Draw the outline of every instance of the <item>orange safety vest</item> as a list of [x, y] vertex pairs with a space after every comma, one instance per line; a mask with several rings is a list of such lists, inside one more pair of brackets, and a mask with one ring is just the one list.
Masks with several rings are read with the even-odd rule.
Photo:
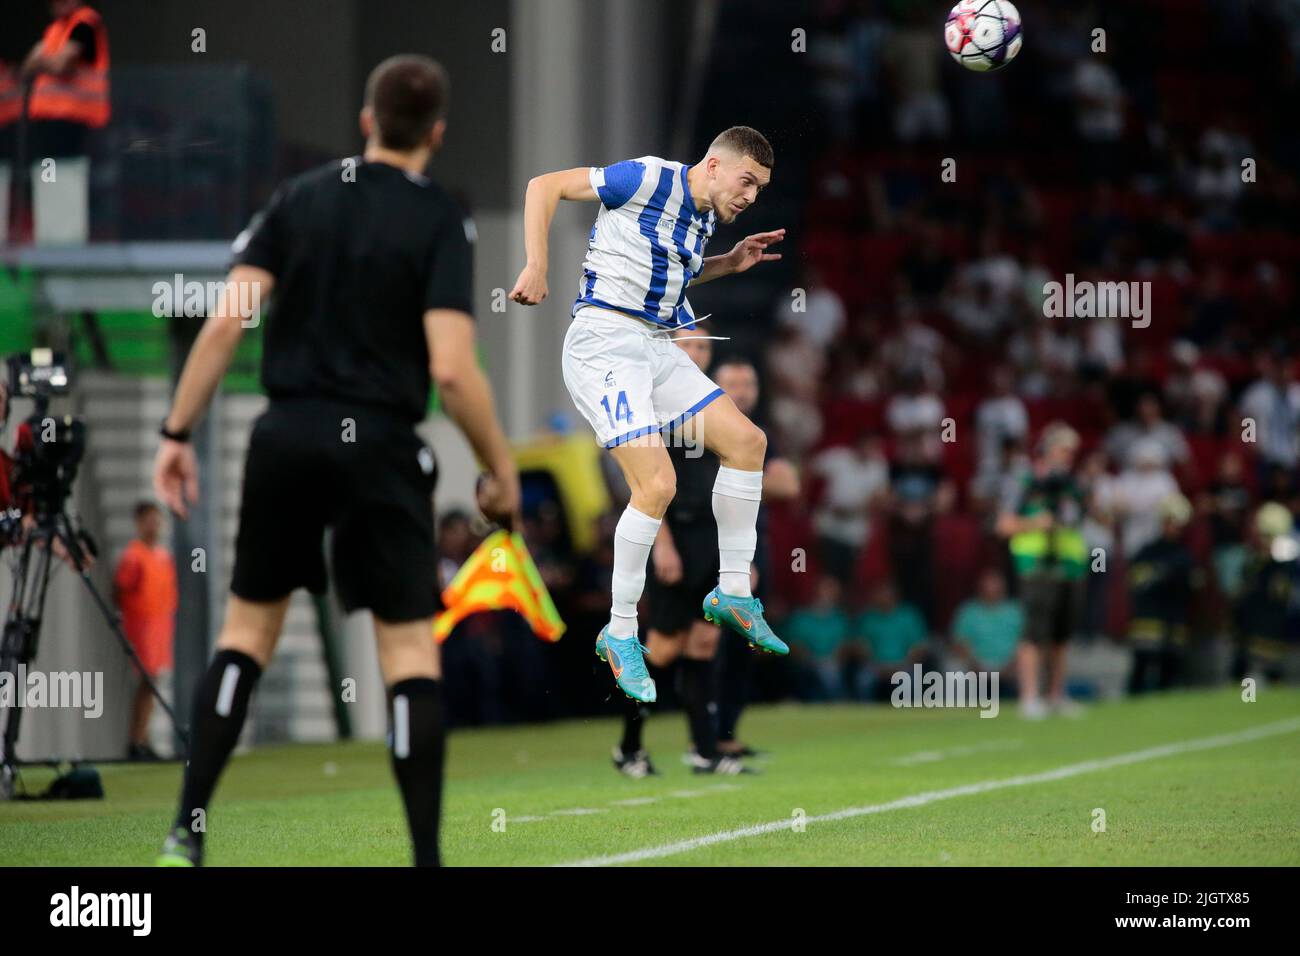
[[34, 82], [28, 107], [28, 117], [33, 120], [65, 120], [96, 128], [106, 126], [110, 117], [109, 81], [108, 72], [110, 63], [107, 32], [100, 15], [90, 7], [82, 6], [68, 16], [52, 22], [44, 33], [41, 53], [48, 57], [63, 49], [77, 25], [86, 24], [96, 33], [95, 59], [90, 65], [80, 61], [65, 77], [41, 73]]
[[8, 126], [17, 122], [21, 115], [23, 93], [17, 69], [0, 62], [0, 127]]

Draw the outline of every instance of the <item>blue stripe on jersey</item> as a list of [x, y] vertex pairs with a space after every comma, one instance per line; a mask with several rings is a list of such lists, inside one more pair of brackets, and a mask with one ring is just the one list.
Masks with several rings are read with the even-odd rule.
[[[706, 214], [698, 229], [694, 245], [693, 255], [701, 255], [708, 232], [708, 218]], [[685, 299], [687, 288], [692, 280], [699, 275], [699, 270], [688, 269], [687, 273], [677, 299], [676, 309], [680, 309]]]
[[688, 181], [688, 172], [692, 166], [688, 165], [683, 165], [680, 172], [680, 177], [683, 199], [683, 209], [687, 211], [692, 218], [701, 216], [693, 200], [693, 196], [690, 192]]
[[[595, 271], [584, 267], [583, 271], [585, 282], [583, 297], [588, 299], [592, 295], [597, 278]], [[596, 226], [594, 223], [589, 234], [589, 248], [595, 239], [596, 233]]]
[[646, 166], [637, 160], [625, 160], [603, 168], [604, 184], [597, 192], [603, 205], [610, 209], [617, 209], [627, 202], [640, 189]]
[[651, 278], [644, 306], [646, 313], [651, 316], [657, 316], [667, 281], [668, 253], [659, 242], [656, 227], [660, 214], [664, 211], [666, 201], [672, 189], [673, 169], [665, 167], [661, 172], [656, 188], [638, 219], [641, 234], [649, 240], [651, 255]]
[[688, 229], [692, 223], [691, 217], [685, 212], [684, 205], [679, 215], [672, 236], [677, 251], [688, 278], [692, 276], [691, 256], [690, 251], [684, 244]]
[[[680, 215], [673, 232], [673, 241], [682, 264], [682, 283], [674, 305], [674, 313], [681, 304], [685, 295], [686, 288], [694, 275], [691, 263], [690, 252], [684, 243], [691, 220], [687, 215]], [[685, 213], [685, 203], [681, 213]]]
[[[680, 178], [682, 197], [678, 213], [678, 220], [673, 233], [673, 239], [684, 267], [683, 290], [696, 273], [692, 269], [690, 252], [684, 244], [688, 229], [699, 215], [689, 189], [687, 174], [690, 167], [684, 165], [680, 172]], [[680, 303], [680, 295], [677, 302]]]
[[669, 320], [661, 319], [655, 314], [650, 314], [607, 302], [593, 295], [588, 294], [576, 299], [571, 310], [571, 317], [576, 316], [579, 310], [585, 306], [589, 306], [621, 313], [669, 329], [677, 329], [679, 322], [678, 318], [675, 313]]

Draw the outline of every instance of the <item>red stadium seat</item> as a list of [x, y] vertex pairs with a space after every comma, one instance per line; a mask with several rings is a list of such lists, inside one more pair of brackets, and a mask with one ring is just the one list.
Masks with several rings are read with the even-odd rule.
[[936, 604], [936, 620], [945, 631], [950, 618], [957, 606], [975, 591], [976, 580], [981, 569], [982, 538], [980, 520], [969, 514], [956, 512], [937, 516], [932, 525], [933, 542], [933, 567], [934, 597]]

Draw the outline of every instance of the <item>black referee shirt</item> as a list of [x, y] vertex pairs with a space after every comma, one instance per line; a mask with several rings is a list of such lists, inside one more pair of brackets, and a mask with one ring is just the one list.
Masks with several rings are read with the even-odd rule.
[[264, 330], [262, 383], [270, 398], [324, 398], [363, 403], [416, 422], [425, 416], [430, 396], [430, 363], [422, 316], [429, 309], [453, 309], [472, 314], [472, 224], [438, 184], [384, 163], [369, 163], [358, 157], [351, 161], [333, 162], [285, 182], [233, 244], [234, 262], [263, 268], [277, 279]]

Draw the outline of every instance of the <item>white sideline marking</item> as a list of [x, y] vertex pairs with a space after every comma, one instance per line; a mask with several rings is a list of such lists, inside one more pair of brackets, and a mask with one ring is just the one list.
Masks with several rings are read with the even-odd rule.
[[1010, 740], [990, 741], [983, 744], [953, 747], [945, 750], [936, 750], [918, 751], [895, 759], [889, 762], [897, 766], [909, 766], [917, 764], [937, 762], [952, 757], [963, 757], [994, 750], [1011, 749], [1021, 746], [1022, 740]]
[[710, 795], [714, 793], [735, 790], [739, 786], [732, 784], [722, 784], [716, 786], [703, 789], [684, 789], [670, 792], [668, 796], [681, 799], [690, 799], [698, 797]]
[[[1055, 781], [1083, 774], [1194, 751], [1218, 748], [1300, 730], [1300, 717], [1243, 731], [1163, 745], [1129, 753], [1063, 766], [1052, 770], [997, 780], [985, 781], [937, 791], [928, 791], [881, 804], [848, 808], [830, 813], [805, 818], [803, 823], [830, 822], [866, 815], [917, 807], [944, 800], [1007, 788]], [[782, 820], [726, 831], [620, 854], [590, 858], [556, 866], [603, 866], [637, 862], [680, 854], [712, 845], [790, 829], [792, 819]]]
[[[516, 822], [534, 822], [557, 816], [585, 816], [610, 812], [604, 808], [587, 808], [579, 807], [553, 810], [544, 816], [523, 816], [508, 818]], [[669, 797], [685, 799], [703, 796], [722, 791], [729, 791], [739, 789], [736, 784], [721, 784], [707, 789], [695, 790], [681, 790], [668, 793]], [[611, 801], [609, 806], [632, 807], [658, 803], [662, 798], [648, 796]]]

